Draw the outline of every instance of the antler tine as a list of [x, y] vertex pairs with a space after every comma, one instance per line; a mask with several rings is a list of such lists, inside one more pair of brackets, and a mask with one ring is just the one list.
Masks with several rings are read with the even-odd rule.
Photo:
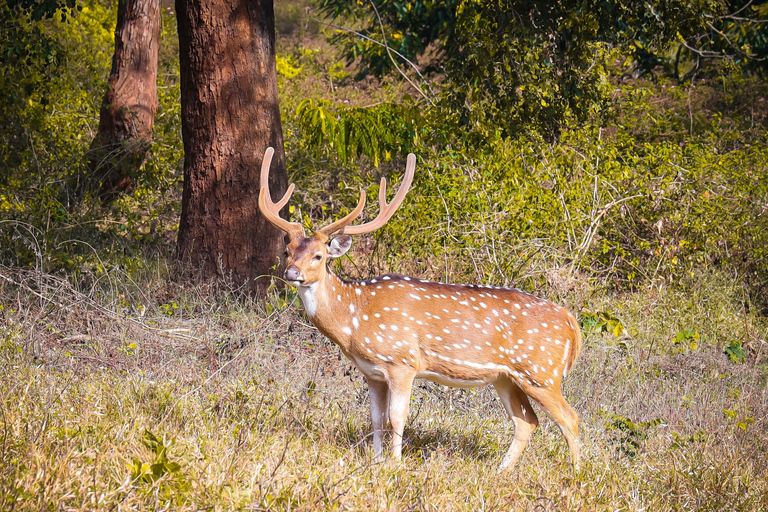
[[303, 229], [300, 223], [293, 223], [281, 218], [278, 213], [287, 203], [291, 196], [295, 188], [294, 184], [290, 184], [284, 196], [275, 204], [272, 200], [269, 188], [268, 180], [269, 172], [274, 151], [273, 147], [268, 147], [265, 152], [261, 170], [260, 180], [259, 207], [262, 214], [266, 219], [276, 227], [286, 232], [301, 231], [303, 234]]
[[318, 230], [322, 234], [329, 236], [336, 232], [341, 230], [348, 224], [356, 219], [361, 213], [365, 205], [366, 197], [365, 191], [361, 190], [360, 193], [360, 198], [357, 206], [352, 212], [343, 218], [329, 225]]
[[402, 182], [398, 190], [391, 203], [387, 203], [386, 198], [386, 179], [382, 177], [379, 193], [380, 213], [373, 221], [357, 226], [345, 226], [338, 230], [339, 234], [355, 235], [368, 233], [376, 230], [385, 225], [403, 201], [411, 185], [414, 175], [416, 162], [416, 158], [414, 154], [410, 153], [407, 158], [407, 163]]

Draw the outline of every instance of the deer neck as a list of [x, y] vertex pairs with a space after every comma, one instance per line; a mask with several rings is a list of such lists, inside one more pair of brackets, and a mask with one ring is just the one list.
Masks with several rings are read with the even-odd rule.
[[350, 344], [354, 332], [359, 325], [359, 295], [351, 284], [343, 281], [329, 270], [324, 278], [308, 286], [299, 286], [298, 292], [307, 314], [312, 322], [322, 333], [340, 346], [345, 351]]

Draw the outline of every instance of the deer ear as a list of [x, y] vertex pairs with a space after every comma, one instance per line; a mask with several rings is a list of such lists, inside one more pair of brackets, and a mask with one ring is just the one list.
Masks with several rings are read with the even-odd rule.
[[332, 239], [330, 243], [327, 248], [327, 254], [329, 258], [337, 258], [344, 255], [350, 249], [352, 242], [352, 237], [348, 235], [343, 235]]

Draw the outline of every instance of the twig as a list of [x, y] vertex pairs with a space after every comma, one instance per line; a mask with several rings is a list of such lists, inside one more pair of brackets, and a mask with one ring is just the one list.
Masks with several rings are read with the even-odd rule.
[[[354, 30], [343, 27], [315, 18], [317, 22], [357, 36], [384, 47], [391, 62], [400, 75], [428, 102], [430, 106], [434, 106], [434, 100], [418, 85], [409, 77], [405, 73], [399, 66], [392, 55], [394, 53], [410, 65], [429, 88], [429, 85], [424, 78], [415, 64], [399, 52], [390, 48], [387, 42], [384, 26], [373, 0], [369, 0], [374, 11], [378, 21], [384, 42], [380, 42], [372, 38]], [[430, 93], [432, 92], [430, 87]]]
[[377, 8], [373, 0], [369, 0], [372, 7], [375, 13], [380, 26], [380, 28], [382, 35], [384, 46], [388, 56], [396, 69], [424, 98], [431, 106], [435, 106], [433, 100], [430, 98], [402, 71], [397, 63], [392, 56], [391, 51], [386, 39], [385, 29]]
[[0, 278], [14, 285], [25, 289], [39, 298], [51, 303], [61, 308], [65, 308], [65, 305], [54, 300], [44, 296], [28, 287], [28, 286], [21, 283], [18, 283], [10, 278], [7, 277], [0, 273]]

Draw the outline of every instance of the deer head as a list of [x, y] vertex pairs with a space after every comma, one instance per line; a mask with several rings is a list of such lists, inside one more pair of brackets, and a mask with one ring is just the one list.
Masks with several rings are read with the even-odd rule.
[[366, 192], [361, 190], [358, 204], [352, 212], [343, 218], [314, 232], [311, 236], [307, 237], [301, 224], [289, 222], [279, 217], [279, 212], [287, 203], [294, 189], [294, 184], [290, 184], [283, 198], [277, 203], [273, 203], [268, 186], [268, 175], [274, 150], [270, 147], [266, 150], [261, 170], [261, 186], [259, 198], [260, 211], [272, 224], [286, 232], [288, 239], [286, 250], [286, 269], [283, 277], [292, 285], [307, 287], [321, 280], [326, 276], [328, 260], [343, 256], [351, 246], [352, 240], [351, 235], [365, 234], [376, 230], [386, 224], [404, 199], [413, 179], [415, 168], [415, 155], [408, 154], [406, 169], [401, 186], [390, 204], [386, 200], [386, 178], [381, 179], [379, 194], [380, 213], [373, 221], [357, 226], [349, 226], [363, 211], [366, 200]]

